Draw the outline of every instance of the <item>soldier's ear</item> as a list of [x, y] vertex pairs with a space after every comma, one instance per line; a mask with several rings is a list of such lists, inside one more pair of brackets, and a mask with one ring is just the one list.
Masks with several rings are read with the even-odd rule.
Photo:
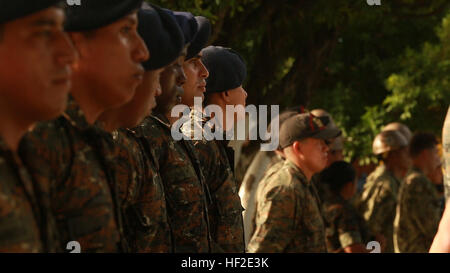
[[230, 102], [231, 99], [228, 91], [225, 91], [220, 93], [221, 97], [223, 100], [224, 101], [227, 103]]
[[300, 141], [295, 141], [292, 145], [292, 149], [295, 154], [298, 155], [298, 154], [303, 152], [302, 149], [302, 145]]

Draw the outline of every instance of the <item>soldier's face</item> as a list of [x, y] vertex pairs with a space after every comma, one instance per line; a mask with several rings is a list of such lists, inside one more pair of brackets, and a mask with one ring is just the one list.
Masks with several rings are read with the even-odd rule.
[[157, 99], [157, 111], [161, 113], [166, 114], [170, 112], [173, 106], [174, 106], [181, 101], [181, 97], [184, 92], [182, 87], [186, 80], [186, 76], [183, 70], [183, 65], [185, 53], [174, 62], [165, 68], [161, 74], [160, 81], [162, 90], [162, 94]]
[[320, 172], [326, 167], [329, 147], [324, 140], [320, 139], [310, 138], [305, 139], [307, 140], [302, 141], [302, 145], [301, 149], [305, 160], [305, 164], [309, 170], [314, 174]]
[[89, 94], [92, 100], [96, 100], [97, 104], [105, 109], [118, 107], [128, 102], [133, 98], [136, 88], [142, 82], [144, 71], [141, 63], [145, 61], [149, 58], [149, 53], [147, 48], [142, 39], [137, 32], [138, 21], [136, 11], [111, 24], [94, 31], [92, 35], [86, 35], [83, 33], [71, 33], [72, 38], [79, 53], [79, 60], [75, 66], [75, 71], [77, 75], [93, 92]]
[[201, 59], [201, 53], [193, 58], [183, 63], [183, 68], [186, 74], [186, 81], [183, 87], [184, 91], [184, 95], [182, 96], [182, 100], [183, 104], [190, 106], [194, 106], [194, 97], [200, 97], [204, 98], [204, 93], [206, 90], [206, 79], [209, 75], [209, 73]]
[[67, 96], [71, 86], [71, 72], [70, 65], [74, 61], [75, 51], [63, 28], [63, 22], [65, 17], [63, 9], [52, 7], [22, 18], [4, 24], [3, 32], [0, 42], [0, 87], [2, 108], [9, 108], [20, 114], [26, 119], [33, 121], [52, 119], [59, 115], [66, 108]]
[[331, 165], [333, 163], [337, 161], [340, 161], [344, 159], [343, 152], [343, 150], [330, 150], [328, 153], [327, 167]]
[[156, 105], [156, 97], [161, 95], [160, 75], [164, 68], [155, 70], [147, 71], [144, 74], [143, 82], [137, 87], [135, 94], [131, 101], [116, 110], [117, 109], [112, 109], [118, 113], [119, 122], [118, 127], [125, 128], [132, 128], [137, 126], [147, 116], [151, 114], [152, 110]]

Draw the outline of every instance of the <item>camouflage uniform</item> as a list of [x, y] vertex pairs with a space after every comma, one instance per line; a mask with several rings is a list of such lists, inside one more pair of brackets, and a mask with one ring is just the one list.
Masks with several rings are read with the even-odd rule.
[[397, 210], [394, 227], [394, 242], [396, 252], [417, 252], [421, 253], [428, 252], [432, 243], [434, 237], [438, 229], [439, 223], [442, 213], [439, 196], [435, 187], [419, 169], [413, 168], [407, 175], [404, 182], [401, 187], [399, 195]]
[[187, 141], [175, 141], [171, 135], [171, 127], [169, 122], [165, 116], [161, 114], [156, 114], [146, 118], [139, 128], [142, 139], [147, 145], [154, 157], [162, 180], [166, 196], [168, 219], [173, 234], [174, 252], [188, 252], [192, 253], [203, 252], [210, 252], [211, 249], [206, 195], [207, 190], [203, 182], [202, 175], [196, 167], [195, 163], [197, 159], [193, 156], [192, 149]]
[[[206, 139], [198, 140], [193, 140], [193, 145], [201, 166], [212, 200], [209, 207], [209, 216], [211, 227], [211, 234], [214, 241], [224, 252], [241, 253], [245, 252], [244, 232], [242, 216], [243, 209], [241, 203], [233, 170], [234, 162], [233, 148], [228, 147], [228, 142], [225, 135], [223, 141], [215, 140], [207, 141]], [[192, 110], [190, 114], [192, 123], [184, 123], [183, 134], [190, 135], [186, 129], [186, 125], [205, 126], [207, 120], [200, 118], [201, 113]]]
[[42, 252], [44, 249], [41, 239], [40, 226], [40, 212], [37, 210], [38, 206], [30, 176], [18, 157], [15, 153], [8, 149], [6, 145], [0, 137], [0, 174], [1, 178], [0, 189], [0, 252]]
[[357, 212], [350, 202], [346, 201], [342, 197], [335, 194], [331, 194], [327, 195], [328, 199], [323, 204], [324, 217], [327, 223], [326, 232], [328, 252], [342, 252], [343, 249], [354, 244], [365, 244], [370, 241], [369, 233], [367, 225], [365, 221]]
[[393, 240], [393, 226], [395, 215], [395, 210], [397, 203], [397, 199], [400, 183], [384, 166], [379, 166], [373, 173], [369, 175], [363, 189], [358, 202], [358, 209], [361, 216], [362, 214], [373, 234], [382, 234], [386, 240], [385, 252], [394, 253]]
[[66, 114], [54, 121], [43, 123], [36, 127], [34, 131], [27, 135], [21, 146], [21, 155], [34, 179], [43, 190], [46, 196], [45, 200], [50, 204], [52, 211], [56, 218], [60, 240], [60, 245], [64, 250], [68, 241], [78, 241], [81, 246], [81, 252], [115, 252], [127, 249], [122, 235], [121, 216], [118, 209], [117, 191], [113, 176], [107, 166], [111, 164], [112, 156], [104, 159], [99, 150], [104, 149], [103, 145], [110, 145], [101, 141], [105, 132], [94, 126], [89, 126], [81, 110], [71, 98]]
[[[121, 129], [105, 136], [104, 142], [111, 141], [113, 149], [117, 148], [118, 152], [109, 167], [113, 167], [111, 171], [115, 174], [115, 179], [118, 185], [118, 196], [124, 224], [124, 231], [130, 252], [146, 253], [159, 252], [166, 253], [172, 251], [172, 246], [170, 230], [168, 222], [164, 192], [161, 179], [156, 170], [156, 166], [153, 159], [149, 153], [144, 152], [148, 150], [138, 137], [139, 135], [134, 131], [126, 129]], [[102, 155], [107, 159], [109, 150], [105, 150]]]
[[274, 171], [277, 171], [283, 164], [284, 160], [273, 152], [259, 151], [250, 165], [244, 177], [244, 179], [239, 192], [244, 209], [243, 216], [245, 239], [245, 244], [247, 245], [255, 229], [256, 203], [257, 205], [256, 195], [257, 191], [264, 176]]
[[445, 171], [444, 176], [444, 181], [446, 197], [447, 200], [450, 200], [450, 108], [449, 106], [446, 119], [444, 124], [442, 136], [443, 148], [444, 167]]
[[258, 191], [258, 200], [256, 222], [256, 230], [252, 237], [248, 246], [249, 252], [294, 252], [298, 253], [307, 252], [327, 252], [325, 237], [325, 228], [315, 188], [298, 167], [287, 159], [279, 171], [268, 175]]

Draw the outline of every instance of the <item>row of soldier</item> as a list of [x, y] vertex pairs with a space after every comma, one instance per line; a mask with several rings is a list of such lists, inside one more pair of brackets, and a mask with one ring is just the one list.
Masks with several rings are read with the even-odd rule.
[[[228, 48], [212, 46], [205, 48], [211, 32], [210, 22], [206, 18], [186, 12], [176, 12], [145, 3], [141, 0], [84, 0], [80, 5], [68, 6], [58, 0], [20, 1], [0, 0], [0, 90], [1, 94], [0, 151], [0, 252], [64, 252], [69, 242], [76, 241], [84, 252], [244, 252], [242, 209], [234, 179], [231, 154], [226, 141], [175, 141], [171, 136], [171, 127], [178, 119], [170, 114], [172, 107], [180, 103], [192, 107], [195, 97], [205, 97], [205, 103], [217, 105], [226, 110], [226, 105], [245, 105], [246, 91], [241, 87], [247, 73], [244, 62], [238, 53]], [[190, 113], [194, 125], [203, 127], [205, 122], [194, 111]], [[217, 119], [218, 128], [209, 128], [225, 132], [231, 125]]]
[[[380, 252], [428, 252], [436, 235], [444, 206], [444, 194], [442, 162], [437, 138], [431, 133], [418, 132], [414, 136], [406, 125], [397, 122], [389, 124], [374, 138], [372, 150], [381, 163], [367, 178], [361, 190], [357, 192], [357, 174], [353, 165], [343, 161], [343, 141], [341, 136], [334, 138], [325, 138], [318, 133], [309, 133], [295, 137], [302, 144], [296, 144], [292, 141], [285, 142], [286, 134], [292, 138], [292, 117], [299, 117], [300, 107], [288, 110], [280, 115], [280, 148], [273, 152], [258, 152], [247, 170], [240, 188], [240, 195], [245, 208], [244, 215], [245, 238], [248, 249], [253, 252], [369, 252], [373, 249], [367, 243], [374, 241], [378, 242]], [[322, 144], [328, 152], [327, 157], [313, 163], [314, 154], [307, 150], [311, 137], [329, 141], [328, 149]], [[317, 109], [310, 112], [318, 117], [329, 117], [329, 130], [339, 131], [330, 115], [322, 109]], [[314, 115], [300, 114], [306, 119], [313, 119]], [[442, 234], [448, 234], [450, 230], [444, 230], [441, 223]], [[292, 149], [297, 153], [297, 158], [292, 157]], [[434, 240], [443, 242], [447, 239]], [[447, 250], [440, 248], [438, 252]]]

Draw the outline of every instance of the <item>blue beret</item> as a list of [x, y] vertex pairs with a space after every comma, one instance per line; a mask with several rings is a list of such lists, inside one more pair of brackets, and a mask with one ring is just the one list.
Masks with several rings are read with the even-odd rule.
[[175, 11], [173, 13], [182, 31], [184, 36], [185, 44], [191, 43], [195, 36], [198, 30], [198, 26], [197, 21], [193, 15], [191, 13], [187, 12], [183, 12]]
[[202, 50], [202, 61], [208, 70], [209, 72], [209, 76], [206, 80], [206, 94], [211, 93], [222, 92], [237, 88], [242, 85], [246, 77], [246, 66], [242, 57], [235, 51], [231, 49], [218, 46], [210, 46]]
[[162, 9], [155, 5], [149, 7], [140, 9], [138, 13], [139, 24], [138, 27], [138, 32], [145, 42], [150, 53], [150, 59], [142, 64], [146, 70], [153, 70], [161, 68], [173, 62], [180, 54], [184, 46], [184, 37], [174, 17], [166, 10]]
[[67, 6], [66, 11], [66, 22], [65, 29], [70, 32], [87, 31], [96, 29], [110, 24], [120, 19], [135, 10], [139, 9], [143, 1], [141, 0], [82, 0], [80, 5]]
[[196, 34], [190, 44], [188, 50], [186, 58], [186, 60], [188, 60], [196, 56], [206, 45], [208, 41], [211, 34], [211, 26], [210, 21], [206, 18], [202, 16], [196, 16], [195, 18], [197, 22], [198, 26], [198, 30]]
[[0, 23], [5, 23], [34, 13], [46, 9], [63, 1], [60, 0], [41, 0], [37, 1], [23, 0], [0, 0]]

